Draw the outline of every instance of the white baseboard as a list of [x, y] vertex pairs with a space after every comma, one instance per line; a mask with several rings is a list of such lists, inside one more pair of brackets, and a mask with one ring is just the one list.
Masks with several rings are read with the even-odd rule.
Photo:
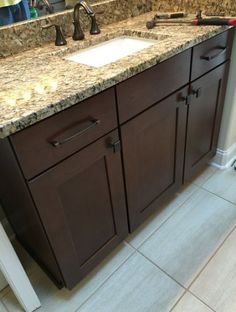
[[211, 162], [211, 165], [216, 167], [220, 169], [225, 169], [230, 167], [235, 159], [236, 159], [236, 141], [229, 149], [225, 150], [224, 150], [217, 148], [217, 151], [215, 156]]

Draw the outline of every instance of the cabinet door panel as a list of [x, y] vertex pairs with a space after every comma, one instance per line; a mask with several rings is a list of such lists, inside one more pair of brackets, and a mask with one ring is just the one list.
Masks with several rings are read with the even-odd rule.
[[120, 153], [114, 153], [112, 148], [108, 147], [108, 142], [111, 138], [117, 140], [119, 134], [115, 131], [110, 135], [101, 139], [85, 149], [69, 158], [46, 173], [31, 181], [29, 185], [34, 198], [47, 233], [62, 271], [66, 286], [70, 289], [107, 254], [116, 245], [127, 235], [127, 219], [120, 157]]
[[[131, 230], [135, 229], [157, 206], [161, 201], [178, 187], [182, 181], [183, 157], [185, 132], [186, 116], [187, 109], [184, 101], [177, 101], [181, 92], [168, 98], [121, 127], [123, 152], [128, 203], [128, 207]], [[187, 90], [183, 89], [182, 94], [187, 94]]]
[[189, 104], [188, 115], [187, 135], [186, 144], [186, 154], [185, 171], [184, 176], [185, 180], [189, 180], [205, 166], [209, 159], [215, 155], [223, 106], [225, 93], [226, 80], [228, 69], [228, 63], [227, 63], [217, 68], [196, 81], [191, 86], [191, 92], [198, 91], [192, 97], [190, 105]]

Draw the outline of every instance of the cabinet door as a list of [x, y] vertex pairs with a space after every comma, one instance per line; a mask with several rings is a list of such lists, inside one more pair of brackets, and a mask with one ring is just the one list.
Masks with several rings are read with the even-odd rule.
[[188, 120], [187, 129], [185, 170], [184, 177], [185, 181], [189, 180], [196, 174], [202, 170], [209, 160], [211, 158], [215, 155], [223, 106], [224, 100], [228, 68], [228, 62], [215, 69], [201, 78], [192, 83], [190, 90], [192, 94], [191, 102], [188, 108]]
[[29, 185], [41, 219], [61, 270], [65, 284], [68, 288], [72, 288], [76, 283], [108, 254], [128, 233], [127, 218], [126, 208], [125, 204], [120, 152], [111, 147], [111, 141], [118, 141], [118, 132], [114, 131], [109, 135], [99, 140], [83, 150], [75, 154], [55, 167], [30, 182]]
[[128, 208], [130, 228], [132, 231], [171, 193], [175, 191], [182, 182], [185, 133], [187, 107], [184, 100], [187, 93], [187, 88], [167, 98], [121, 127], [126, 187], [127, 191]]

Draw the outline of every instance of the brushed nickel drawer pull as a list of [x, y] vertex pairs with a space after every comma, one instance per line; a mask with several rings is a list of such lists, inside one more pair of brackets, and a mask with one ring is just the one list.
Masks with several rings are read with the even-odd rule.
[[220, 56], [226, 52], [227, 48], [228, 47], [222, 47], [218, 46], [220, 47], [215, 47], [215, 48], [211, 50], [211, 52], [215, 50], [220, 50], [219, 52], [213, 55], [212, 56], [210, 52], [208, 55], [201, 56], [200, 58], [207, 61], [210, 61]]
[[84, 128], [79, 130], [75, 133], [69, 137], [64, 139], [60, 141], [61, 140], [55, 140], [50, 143], [55, 147], [58, 147], [68, 142], [69, 142], [78, 136], [80, 136], [84, 134], [91, 129], [97, 125], [101, 123], [101, 121], [97, 119], [94, 119], [89, 121], [89, 125], [88, 126]]

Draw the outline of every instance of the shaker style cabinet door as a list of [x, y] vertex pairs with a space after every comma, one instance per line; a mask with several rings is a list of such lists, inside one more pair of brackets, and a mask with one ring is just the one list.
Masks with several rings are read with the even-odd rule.
[[225, 63], [191, 84], [190, 91], [192, 95], [190, 104], [188, 108], [187, 136], [186, 143], [186, 152], [185, 163], [184, 180], [186, 181], [191, 179], [195, 175], [202, 170], [209, 160], [211, 158], [215, 155], [223, 107], [226, 87], [228, 68], [228, 63]]
[[135, 229], [151, 212], [157, 208], [162, 201], [172, 193], [181, 185], [182, 180], [186, 119], [187, 108], [186, 104], [187, 88], [185, 88], [180, 91], [167, 98], [121, 127], [124, 166], [128, 205], [129, 221], [131, 231]]
[[117, 149], [117, 145], [111, 145], [119, 140], [117, 130], [102, 138], [81, 151], [75, 154], [37, 178], [29, 182], [29, 186], [31, 191], [44, 227], [62, 273], [66, 287], [70, 289], [74, 286], [120, 242], [128, 234], [127, 216], [125, 202], [120, 153]]

